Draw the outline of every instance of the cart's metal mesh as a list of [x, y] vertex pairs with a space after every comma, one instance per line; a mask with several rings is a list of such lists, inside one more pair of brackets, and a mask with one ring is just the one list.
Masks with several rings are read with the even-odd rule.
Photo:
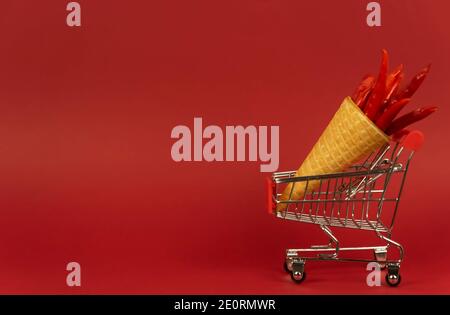
[[[272, 199], [276, 216], [285, 219], [328, 226], [332, 226], [376, 231], [388, 233], [392, 230], [404, 181], [413, 152], [408, 154], [403, 152], [403, 147], [393, 143], [382, 148], [368, 157], [361, 164], [353, 166], [345, 172], [313, 176], [296, 177], [296, 171], [274, 173], [272, 177], [273, 187]], [[281, 194], [289, 182], [296, 183], [304, 182], [306, 186], [306, 192], [301, 200], [280, 200]], [[318, 182], [317, 188], [311, 191], [307, 187], [313, 181]], [[278, 203], [286, 204], [283, 211], [275, 211]]]

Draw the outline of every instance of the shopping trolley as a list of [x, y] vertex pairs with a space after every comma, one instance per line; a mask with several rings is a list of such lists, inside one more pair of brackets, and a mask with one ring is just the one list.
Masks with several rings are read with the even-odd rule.
[[[306, 278], [305, 263], [310, 260], [329, 261], [376, 262], [383, 269], [387, 268], [386, 281], [390, 286], [397, 286], [402, 279], [399, 272], [404, 253], [402, 245], [392, 239], [392, 232], [397, 214], [400, 198], [409, 166], [414, 153], [419, 149], [423, 142], [423, 134], [417, 131], [412, 131], [401, 141], [393, 141], [370, 155], [361, 164], [353, 166], [344, 172], [330, 174], [296, 177], [296, 171], [280, 172], [274, 173], [267, 183], [268, 199], [268, 210], [281, 219], [319, 225], [321, 229], [329, 239], [329, 243], [325, 245], [312, 246], [305, 249], [287, 249], [285, 258], [284, 267], [287, 272], [291, 273], [291, 278], [299, 284]], [[331, 229], [333, 227], [346, 228], [350, 229], [372, 231], [383, 241], [383, 246], [343, 247]], [[281, 200], [281, 194], [288, 183], [300, 183], [306, 186], [304, 196], [299, 200], [288, 199]], [[362, 251], [371, 251], [369, 258], [362, 258]], [[391, 248], [396, 249], [395, 258], [391, 258]], [[276, 210], [279, 203], [284, 204], [281, 211]], [[316, 189], [312, 190], [307, 189], [309, 184]], [[352, 257], [356, 251], [360, 257]]]

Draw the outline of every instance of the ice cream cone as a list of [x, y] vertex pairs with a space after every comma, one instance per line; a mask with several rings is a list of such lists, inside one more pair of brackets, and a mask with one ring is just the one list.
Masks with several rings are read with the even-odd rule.
[[[359, 108], [350, 97], [346, 97], [330, 122], [300, 167], [297, 171], [296, 176], [321, 175], [343, 171], [383, 145], [389, 142], [389, 137], [372, 122]], [[279, 201], [294, 200], [302, 199], [306, 190], [311, 191], [317, 188], [319, 184], [318, 180], [308, 182], [308, 187], [306, 187], [306, 182], [289, 183], [280, 197]], [[278, 203], [276, 211], [284, 211], [287, 207], [287, 203]]]

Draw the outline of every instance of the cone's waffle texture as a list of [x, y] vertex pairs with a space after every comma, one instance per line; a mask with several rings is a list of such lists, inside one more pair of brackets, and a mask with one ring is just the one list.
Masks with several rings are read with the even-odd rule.
[[[343, 171], [383, 145], [389, 142], [389, 137], [374, 124], [354, 103], [350, 97], [346, 97], [332, 119], [300, 167], [297, 171], [296, 176], [300, 176], [321, 175]], [[319, 187], [319, 180], [313, 180], [306, 184], [306, 181], [293, 183], [289, 183], [280, 197], [279, 201], [296, 200], [303, 198], [306, 188], [309, 192]], [[276, 211], [284, 211], [287, 207], [287, 203], [278, 203]]]

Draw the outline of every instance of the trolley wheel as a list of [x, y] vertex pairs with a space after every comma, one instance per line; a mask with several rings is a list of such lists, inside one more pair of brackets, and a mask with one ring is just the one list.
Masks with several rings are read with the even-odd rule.
[[286, 259], [283, 265], [285, 272], [290, 273], [292, 272], [293, 264], [291, 259]]
[[401, 275], [399, 274], [391, 274], [387, 273], [385, 278], [388, 285], [392, 287], [395, 287], [399, 285], [401, 281]]
[[306, 277], [306, 273], [305, 271], [301, 272], [297, 271], [294, 271], [291, 273], [291, 277], [294, 282], [298, 284], [299, 284], [304, 281]]

